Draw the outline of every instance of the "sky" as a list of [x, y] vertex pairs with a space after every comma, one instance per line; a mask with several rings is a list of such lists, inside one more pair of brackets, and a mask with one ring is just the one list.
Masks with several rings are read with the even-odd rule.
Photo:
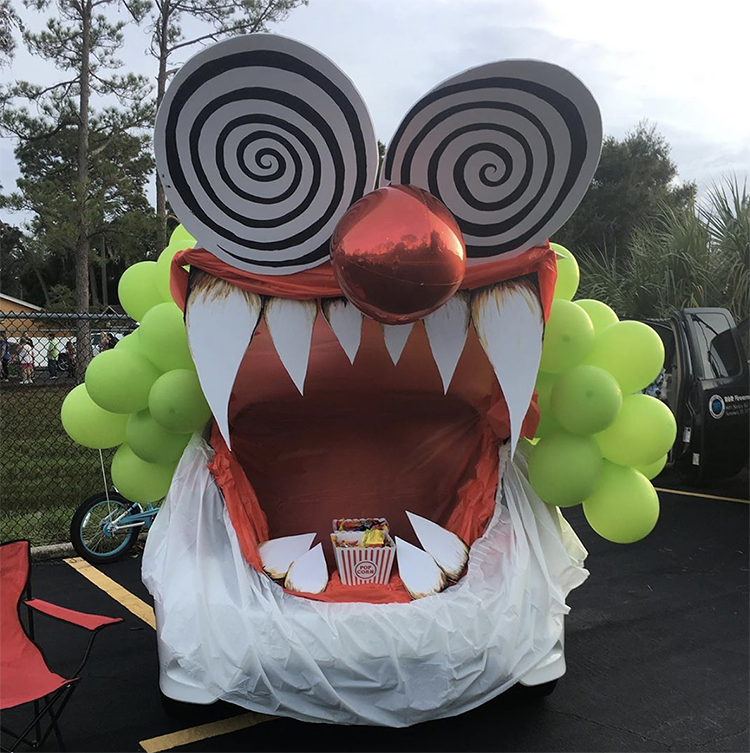
[[[636, 0], [604, 2], [600, 0], [310, 0], [309, 5], [298, 9], [272, 30], [310, 45], [332, 59], [351, 78], [367, 102], [379, 138], [386, 143], [411, 105], [436, 84], [470, 67], [497, 60], [517, 58], [539, 59], [562, 65], [579, 77], [593, 93], [602, 112], [605, 134], [621, 137], [644, 118], [655, 125], [670, 143], [680, 180], [696, 180], [700, 193], [732, 172], [745, 181], [750, 173], [750, 92], [747, 35], [750, 24], [750, 3], [745, 0]], [[0, 82], [25, 77], [44, 85], [54, 82], [62, 74], [20, 48], [13, 65], [0, 71]], [[132, 26], [126, 30], [126, 45], [120, 54], [126, 70], [154, 77], [155, 61], [144, 53], [147, 42], [144, 31]], [[0, 138], [0, 182], [6, 191], [13, 187], [18, 174], [10, 140]], [[26, 10], [14, 0], [30, 26], [39, 27], [47, 15]], [[170, 62], [174, 66], [186, 60], [192, 52]], [[12, 216], [0, 212], [0, 218], [12, 221]]]

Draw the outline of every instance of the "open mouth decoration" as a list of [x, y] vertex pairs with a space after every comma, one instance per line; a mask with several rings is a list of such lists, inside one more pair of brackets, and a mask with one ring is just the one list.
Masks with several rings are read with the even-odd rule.
[[[418, 514], [451, 532], [470, 547], [481, 534], [493, 513], [498, 477], [498, 446], [508, 440], [513, 446], [524, 433], [531, 437], [537, 420], [534, 406], [528, 412], [541, 350], [543, 311], [535, 281], [527, 277], [456, 295], [442, 308], [413, 325], [385, 326], [365, 317], [344, 299], [302, 300], [262, 297], [206, 273], [193, 270], [186, 307], [188, 337], [201, 383], [224, 442], [234, 453], [255, 492], [258, 508], [252, 516], [267, 523], [267, 540], [314, 532], [323, 543], [329, 571], [336, 570], [328, 542], [332, 518], [381, 515], [389, 520], [392, 533], [409, 543], [420, 544], [406, 513]], [[356, 595], [361, 600], [405, 600], [414, 589], [393, 583], [379, 591], [377, 585]], [[335, 571], [326, 598], [347, 598]], [[434, 561], [433, 581], [446, 586]]]
[[[214, 420], [208, 444], [195, 436], [182, 457], [144, 555], [144, 578], [155, 597], [164, 689], [175, 697], [206, 702], [220, 697], [250, 708], [309, 720], [401, 726], [470, 709], [538, 669], [541, 655], [562, 662], [561, 635], [566, 593], [584, 579], [582, 548], [557, 511], [544, 505], [531, 490], [516, 452], [521, 436], [532, 436], [539, 417], [533, 394], [556, 271], [548, 239], [572, 214], [594, 174], [601, 144], [601, 118], [592, 96], [578, 79], [557, 66], [534, 61], [507, 61], [481, 66], [447, 80], [418, 101], [400, 124], [379, 167], [377, 142], [366, 106], [350, 80], [328, 59], [292, 39], [262, 34], [230, 39], [198, 53], [176, 74], [156, 116], [155, 147], [158, 171], [170, 204], [197, 245], [176, 255], [172, 267], [172, 296], [183, 307], [190, 350]], [[332, 520], [386, 518], [397, 556], [389, 582], [346, 585], [338, 571], [331, 539]], [[365, 580], [378, 570], [372, 563], [359, 569]]]

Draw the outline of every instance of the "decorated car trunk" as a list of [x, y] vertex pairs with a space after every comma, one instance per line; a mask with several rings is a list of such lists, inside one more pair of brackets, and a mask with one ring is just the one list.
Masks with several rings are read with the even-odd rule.
[[[111, 469], [118, 491], [139, 503], [166, 497], [148, 538], [142, 573], [156, 603], [162, 690], [174, 699], [206, 703], [220, 698], [248, 708], [310, 721], [401, 726], [467, 711], [517, 683], [547, 683], [563, 674], [562, 635], [567, 593], [586, 579], [585, 551], [557, 508], [583, 502], [591, 525], [606, 538], [627, 543], [648, 534], [659, 516], [656, 494], [644, 475], [630, 467], [660, 459], [663, 441], [652, 441], [646, 453], [608, 457], [636, 443], [627, 431], [669, 421], [630, 403], [662, 367], [651, 337], [597, 302], [571, 303], [578, 281], [574, 258], [547, 240], [574, 211], [595, 172], [602, 139], [600, 113], [590, 93], [572, 73], [540, 61], [504, 61], [475, 68], [442, 83], [415, 104], [395, 133], [378, 175], [377, 141], [366, 107], [350, 80], [328, 59], [296, 41], [264, 34], [231, 39], [201, 51], [177, 73], [158, 112], [155, 145], [160, 180], [182, 224], [157, 262], [143, 262], [127, 270], [120, 283], [121, 302], [142, 325], [115, 350], [97, 357], [62, 412], [70, 436], [95, 448], [120, 445]], [[596, 360], [600, 331], [608, 334], [604, 362]]]

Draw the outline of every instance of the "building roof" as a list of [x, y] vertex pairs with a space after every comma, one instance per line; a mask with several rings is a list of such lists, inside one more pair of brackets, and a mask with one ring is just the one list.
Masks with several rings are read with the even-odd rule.
[[16, 298], [4, 293], [0, 292], [0, 298], [19, 305], [30, 308], [34, 311], [42, 311], [42, 308], [31, 303]]

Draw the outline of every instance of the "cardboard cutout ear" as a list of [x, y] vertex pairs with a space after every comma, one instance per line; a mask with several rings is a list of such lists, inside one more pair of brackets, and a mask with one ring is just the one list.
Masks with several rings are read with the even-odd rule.
[[463, 233], [470, 265], [504, 256], [513, 256], [545, 242], [567, 220], [582, 199], [595, 172], [601, 150], [602, 124], [598, 106], [587, 88], [569, 72], [555, 65], [532, 60], [511, 60], [476, 67], [443, 82], [415, 104], [400, 125], [386, 153], [380, 184], [411, 184], [430, 191], [452, 211]]
[[328, 58], [298, 42], [269, 33], [236, 37], [207, 48], [189, 60], [175, 76], [161, 104], [156, 118], [155, 145], [157, 168], [168, 199], [179, 219], [200, 245], [224, 261], [242, 270], [272, 275], [285, 275], [313, 267], [329, 259], [329, 240], [339, 219], [354, 202], [373, 189], [378, 162], [376, 137], [367, 108], [351, 81]]

